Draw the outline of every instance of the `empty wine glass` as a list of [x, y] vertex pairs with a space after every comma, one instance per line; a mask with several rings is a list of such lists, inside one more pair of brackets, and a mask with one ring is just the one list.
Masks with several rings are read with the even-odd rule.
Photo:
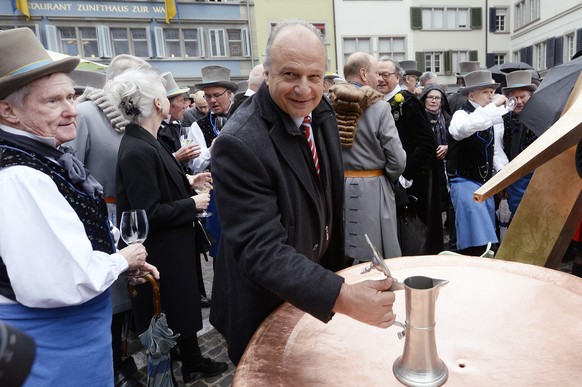
[[517, 104], [517, 100], [515, 97], [512, 97], [508, 98], [506, 105], [507, 110], [509, 111], [513, 111], [515, 108]]
[[223, 116], [217, 116], [215, 119], [215, 125], [216, 132], [218, 132], [219, 133], [226, 123], [227, 122], [227, 118]]
[[128, 245], [139, 243], [143, 243], [147, 238], [149, 227], [147, 216], [145, 210], [141, 209], [137, 210], [133, 210], [123, 211], [120, 222], [120, 230], [123, 241]]

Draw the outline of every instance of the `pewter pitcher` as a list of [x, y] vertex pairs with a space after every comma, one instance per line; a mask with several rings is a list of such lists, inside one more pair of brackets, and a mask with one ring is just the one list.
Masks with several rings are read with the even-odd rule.
[[408, 386], [417, 386], [430, 387], [439, 386], [446, 382], [448, 375], [448, 369], [444, 362], [439, 358], [436, 346], [435, 335], [435, 304], [440, 287], [448, 283], [448, 281], [421, 276], [415, 276], [404, 279], [406, 314], [405, 324], [395, 323], [405, 329], [399, 334], [399, 338], [405, 337], [405, 341], [403, 354], [393, 363], [393, 371], [396, 378], [402, 383]]

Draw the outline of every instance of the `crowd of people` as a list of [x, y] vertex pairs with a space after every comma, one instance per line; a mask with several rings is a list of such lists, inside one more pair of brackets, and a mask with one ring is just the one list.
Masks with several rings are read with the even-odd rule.
[[[435, 74], [418, 72], [415, 62], [357, 52], [347, 58], [342, 75], [326, 73], [327, 49], [320, 32], [309, 23], [289, 20], [274, 27], [267, 44], [265, 62], [253, 68], [242, 91], [230, 78], [230, 69], [215, 65], [203, 67], [195, 93], [177, 84], [171, 72], [163, 74], [140, 58], [121, 54], [111, 61], [102, 85], [85, 87], [76, 100], [73, 81], [67, 76], [79, 64], [77, 57], [53, 61], [31, 31], [24, 28], [1, 33], [0, 50], [0, 88], [0, 319], [32, 336], [37, 346], [36, 359], [25, 385], [85, 385], [88, 380], [97, 385], [140, 386], [132, 375], [136, 369], [133, 359], [122, 355], [122, 327], [131, 318], [139, 335], [147, 329], [154, 312], [152, 288], [142, 275], [150, 272], [160, 283], [162, 307], [172, 332], [181, 334], [171, 359], [180, 361], [184, 383], [198, 375], [217, 376], [227, 369], [227, 363], [201, 356], [196, 334], [202, 327], [201, 307], [210, 307], [210, 322], [226, 339], [230, 361], [238, 364], [251, 337], [263, 320], [285, 300], [326, 323], [338, 312], [370, 325], [386, 328], [394, 324], [392, 278], [348, 284], [335, 271], [372, 258], [366, 236], [385, 258], [439, 253], [445, 249], [443, 228], [448, 229], [448, 248], [467, 255], [482, 255], [488, 243], [499, 243], [494, 198], [482, 203], [473, 202], [473, 193], [537, 138], [519, 119], [520, 112], [537, 87], [529, 70], [508, 73], [504, 87], [493, 80], [491, 72], [470, 61], [461, 66], [459, 91], [448, 95]], [[114, 238], [122, 211], [144, 209], [150, 225], [145, 242], [128, 245]], [[511, 211], [515, 212], [531, 178], [529, 174], [505, 190]], [[200, 259], [207, 251], [214, 260], [212, 300], [204, 288]], [[127, 281], [137, 289], [137, 296], [129, 299]], [[40, 252], [27, 244], [28, 239], [43, 247]]]

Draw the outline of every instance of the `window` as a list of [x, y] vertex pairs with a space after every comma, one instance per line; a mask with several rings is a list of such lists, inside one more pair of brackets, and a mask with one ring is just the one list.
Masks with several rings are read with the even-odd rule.
[[545, 69], [546, 67], [546, 42], [542, 42], [535, 45], [535, 55], [536, 53], [535, 65], [534, 67], [538, 69]]
[[82, 56], [87, 57], [94, 58], [99, 57], [96, 29], [93, 27], [79, 27], [80, 36], [81, 38]]
[[422, 30], [438, 30], [442, 29], [447, 30], [462, 30], [469, 29], [469, 8], [422, 8]]
[[226, 57], [226, 52], [225, 31], [222, 29], [210, 29], [209, 32], [210, 42], [211, 56], [216, 57]]
[[495, 11], [495, 31], [493, 32], [505, 32], [507, 31], [506, 20], [507, 13], [507, 9], [503, 8], [496, 8]]
[[517, 29], [522, 27], [530, 23], [539, 19], [540, 15], [540, 0], [518, 0], [515, 5], [515, 28]]
[[405, 37], [378, 37], [378, 57], [389, 56], [394, 58], [399, 61], [402, 60], [406, 60], [405, 56], [406, 52], [405, 47]]
[[129, 54], [139, 57], [149, 57], [146, 28], [129, 28], [125, 27], [123, 28], [110, 28], [111, 37], [114, 55]]
[[344, 61], [353, 53], [361, 51], [364, 52], [371, 52], [371, 37], [362, 37], [358, 38], [343, 38], [343, 45]]
[[180, 45], [180, 29], [164, 28], [163, 31], [164, 31], [165, 53], [165, 57], [182, 57], [182, 53]]
[[520, 62], [521, 60], [521, 58], [520, 51], [515, 51], [513, 54], [513, 61], [516, 62]]
[[494, 54], [494, 65], [500, 65], [505, 63], [506, 54]]
[[75, 27], [63, 27], [58, 29], [60, 41], [61, 48], [61, 52], [65, 54], [73, 56], [77, 56], [79, 53], [77, 39], [77, 35]]
[[199, 57], [203, 56], [200, 43], [200, 31], [197, 29], [182, 29], [185, 52], [185, 57]]
[[229, 55], [232, 57], [250, 57], [250, 45], [248, 33], [248, 29], [244, 28], [245, 29], [227, 29], [228, 44], [229, 50]]
[[566, 57], [566, 61], [567, 61], [575, 55], [576, 51], [576, 42], [575, 38], [574, 33], [573, 33], [566, 35], [565, 40], [566, 40], [565, 45]]
[[438, 74], [442, 74], [442, 62], [443, 52], [425, 52], [425, 71], [433, 72]]

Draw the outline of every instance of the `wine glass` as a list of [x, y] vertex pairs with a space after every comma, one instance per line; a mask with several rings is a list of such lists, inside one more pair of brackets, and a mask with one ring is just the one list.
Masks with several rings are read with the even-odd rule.
[[180, 143], [183, 148], [192, 144], [193, 140], [191, 136], [189, 128], [183, 127], [182, 127], [180, 131]]
[[515, 97], [512, 97], [508, 98], [506, 105], [507, 110], [509, 111], [513, 111], [515, 108], [517, 104], [517, 100]]
[[143, 243], [147, 238], [149, 227], [147, 216], [145, 210], [141, 209], [133, 210], [124, 211], [121, 216], [120, 225], [121, 237], [126, 244], [129, 245], [137, 243]]
[[227, 122], [227, 118], [223, 116], [217, 116], [215, 119], [215, 127], [217, 132], [219, 133], [226, 123]]
[[[196, 188], [196, 192], [200, 194], [210, 194], [210, 191], [211, 193], [213, 186], [209, 183], [205, 183], [202, 187]], [[206, 218], [213, 215], [212, 214], [212, 213], [205, 210], [203, 210], [197, 213], [197, 218]]]

